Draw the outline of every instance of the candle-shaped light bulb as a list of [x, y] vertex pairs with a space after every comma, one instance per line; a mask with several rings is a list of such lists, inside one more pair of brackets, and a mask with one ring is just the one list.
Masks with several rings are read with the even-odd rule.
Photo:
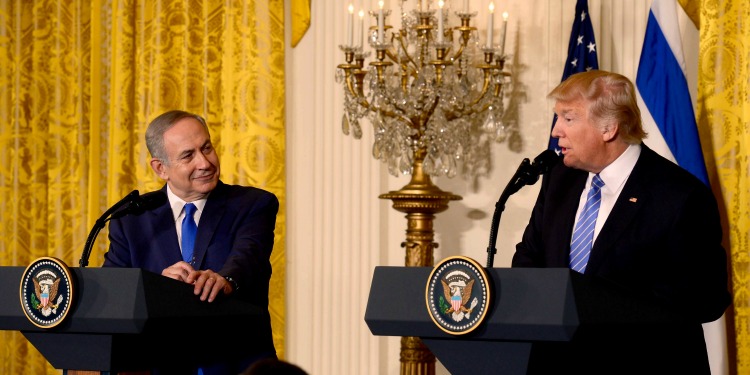
[[437, 17], [438, 19], [437, 42], [439, 43], [443, 43], [444, 39], [443, 11], [444, 3], [444, 1], [443, 0], [439, 0], [438, 3]]
[[509, 16], [507, 12], [503, 12], [502, 16], [503, 18], [503, 23], [500, 44], [501, 42], [500, 51], [500, 56], [504, 55], [505, 44], [507, 27], [507, 21]]
[[469, 11], [469, 0], [464, 0], [463, 5], [463, 9], [464, 13], [468, 13]]
[[350, 3], [348, 7], [347, 26], [347, 46], [352, 46], [353, 44], [353, 16], [354, 8], [352, 4]]
[[359, 16], [359, 28], [358, 33], [359, 31], [359, 44], [360, 48], [363, 48], [364, 40], [364, 12], [361, 8], [358, 14]]
[[493, 30], [494, 24], [493, 26], [494, 14], [494, 3], [490, 2], [489, 6], [488, 23], [488, 29], [486, 47], [488, 48], [492, 48]]
[[380, 0], [378, 4], [379, 4], [378, 21], [378, 43], [383, 45], [384, 41], [384, 14], [383, 9], [384, 5], [384, 1]]

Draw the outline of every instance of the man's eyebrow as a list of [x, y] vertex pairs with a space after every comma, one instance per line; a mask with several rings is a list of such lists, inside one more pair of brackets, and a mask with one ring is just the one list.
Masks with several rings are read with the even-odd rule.
[[562, 109], [559, 113], [557, 112], [556, 112], [558, 116], [575, 115], [579, 112], [574, 108], [564, 108], [566, 109]]
[[191, 149], [187, 149], [178, 153], [178, 158], [180, 158], [184, 156], [190, 155], [194, 151]]

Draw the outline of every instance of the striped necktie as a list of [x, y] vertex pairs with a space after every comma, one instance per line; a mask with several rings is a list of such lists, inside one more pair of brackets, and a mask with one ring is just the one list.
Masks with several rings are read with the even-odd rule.
[[605, 184], [597, 173], [593, 179], [584, 207], [579, 217], [574, 230], [571, 244], [570, 259], [570, 268], [580, 273], [584, 274], [593, 244], [593, 236], [601, 200], [601, 189]]
[[188, 203], [184, 206], [185, 216], [182, 222], [182, 241], [181, 239], [183, 260], [191, 264], [193, 260], [193, 253], [197, 228], [194, 218], [194, 214], [197, 208], [193, 203]]

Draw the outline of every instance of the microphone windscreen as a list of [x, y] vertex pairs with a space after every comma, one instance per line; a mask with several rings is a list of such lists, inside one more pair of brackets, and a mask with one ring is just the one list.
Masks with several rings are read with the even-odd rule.
[[538, 174], [543, 174], [549, 171], [557, 162], [561, 157], [553, 150], [547, 149], [538, 155], [534, 160], [533, 164]]
[[160, 190], [147, 193], [140, 196], [139, 199], [141, 202], [141, 207], [145, 210], [151, 210], [159, 207], [164, 204], [168, 201], [167, 194]]
[[111, 219], [118, 219], [127, 215], [139, 215], [143, 213], [157, 208], [168, 202], [167, 194], [160, 190], [141, 195], [136, 197], [127, 205], [112, 214]]

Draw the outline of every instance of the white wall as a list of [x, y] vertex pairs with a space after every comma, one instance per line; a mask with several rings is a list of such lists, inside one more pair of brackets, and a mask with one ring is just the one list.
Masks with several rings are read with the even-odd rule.
[[[405, 254], [399, 244], [405, 239], [406, 219], [390, 207], [390, 202], [378, 199], [379, 194], [398, 189], [408, 182], [408, 176], [394, 178], [371, 156], [372, 134], [370, 125], [363, 126], [364, 137], [359, 141], [343, 134], [341, 128], [343, 90], [334, 80], [336, 65], [343, 62], [343, 55], [337, 46], [344, 43], [347, 1], [313, 1], [312, 6], [312, 25], [299, 45], [287, 52], [287, 256], [288, 268], [286, 357], [312, 374], [399, 374], [399, 338], [374, 337], [363, 322], [373, 268], [380, 265], [402, 266]], [[546, 148], [552, 115], [551, 104], [544, 97], [561, 79], [576, 0], [495, 0], [496, 9], [510, 13], [506, 51], [511, 52], [514, 83], [513, 100], [517, 105], [522, 137], [519, 151], [510, 150], [506, 143], [496, 145], [493, 154], [494, 167], [489, 178], [468, 182], [462, 179], [435, 178], [436, 184], [445, 190], [463, 196], [463, 200], [451, 202], [449, 210], [437, 215], [435, 226], [439, 248], [434, 251], [436, 261], [459, 253], [485, 263], [489, 232], [495, 202], [523, 158], [532, 158]], [[600, 68], [619, 72], [634, 80], [651, 0], [590, 0], [589, 4], [598, 46]], [[538, 189], [538, 185], [525, 187], [508, 201], [500, 222], [494, 267], [507, 267], [529, 217]], [[490, 0], [471, 0], [472, 8], [480, 13], [476, 20], [482, 37], [486, 31], [486, 10]], [[698, 34], [690, 35], [695, 45], [685, 46], [690, 71], [695, 72]], [[353, 0], [357, 8], [364, 1], [367, 7], [376, 4], [368, 0]], [[394, 8], [398, 1], [386, 1], [386, 8]], [[452, 0], [458, 8], [462, 1]]]

